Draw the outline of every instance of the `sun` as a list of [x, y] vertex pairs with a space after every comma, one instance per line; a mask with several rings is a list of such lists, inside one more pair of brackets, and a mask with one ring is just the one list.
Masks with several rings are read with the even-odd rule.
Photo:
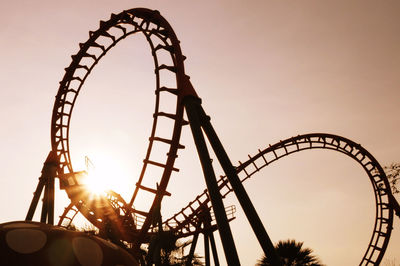
[[81, 180], [82, 184], [86, 187], [89, 192], [99, 195], [104, 193], [105, 191], [112, 190], [116, 191], [118, 193], [124, 192], [129, 186], [126, 181], [130, 179], [127, 178], [128, 175], [120, 163], [109, 156], [103, 155], [96, 155], [91, 158], [86, 160], [87, 175]]
[[88, 189], [91, 193], [100, 195], [101, 194], [110, 189], [110, 182], [108, 179], [109, 177], [104, 172], [97, 170], [92, 171], [88, 172], [87, 176], [82, 180], [83, 185]]

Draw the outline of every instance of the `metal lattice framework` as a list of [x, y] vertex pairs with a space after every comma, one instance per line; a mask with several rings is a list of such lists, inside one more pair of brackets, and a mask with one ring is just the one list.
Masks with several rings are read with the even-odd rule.
[[[190, 124], [208, 188], [180, 211], [159, 225], [166, 230], [173, 232], [176, 238], [194, 236], [195, 241], [189, 254], [193, 254], [198, 234], [202, 233], [210, 240], [215, 260], [216, 254], [212, 232], [218, 229], [222, 240], [226, 258], [229, 264], [236, 265], [238, 260], [228, 222], [234, 219], [235, 207], [223, 207], [222, 199], [234, 191], [265, 253], [272, 254], [278, 265], [272, 244], [242, 184], [253, 175], [265, 167], [281, 158], [300, 151], [314, 149], [325, 149], [338, 151], [356, 160], [366, 172], [372, 184], [375, 196], [376, 210], [376, 218], [371, 239], [360, 265], [379, 264], [387, 248], [392, 228], [394, 210], [400, 216], [400, 207], [392, 195], [388, 181], [382, 168], [373, 156], [361, 146], [343, 137], [327, 134], [310, 134], [293, 137], [270, 146], [237, 166], [233, 167], [207, 116], [201, 106], [201, 102], [193, 88], [184, 70], [184, 60], [177, 37], [168, 22], [156, 11], [140, 8], [125, 11], [117, 15], [112, 14], [110, 20], [100, 22], [100, 29], [89, 33], [89, 40], [81, 44], [79, 52], [72, 56], [72, 60], [60, 84], [54, 105], [51, 130], [52, 150], [45, 164], [39, 184], [26, 219], [31, 220], [43, 187], [45, 187], [44, 202], [54, 200], [54, 178], [59, 177], [61, 186], [67, 193], [72, 202], [60, 217], [59, 225], [68, 226], [79, 211], [100, 230], [101, 235], [115, 242], [124, 241], [132, 244], [132, 254], [137, 255], [141, 244], [150, 242], [151, 236], [158, 234], [154, 224], [161, 201], [165, 195], [171, 195], [166, 190], [172, 171], [180, 171], [173, 166], [179, 149], [185, 148], [179, 142], [183, 125]], [[142, 169], [129, 204], [117, 193], [110, 191], [104, 196], [93, 197], [81, 183], [81, 176], [85, 172], [75, 172], [71, 162], [69, 142], [70, 138], [69, 130], [73, 109], [82, 86], [91, 72], [104, 55], [120, 41], [136, 33], [143, 34], [149, 44], [154, 61], [156, 83], [155, 90], [156, 99], [152, 125], [147, 152], [143, 161]], [[205, 143], [205, 133], [226, 175], [216, 180]], [[139, 194], [144, 192], [153, 194], [152, 206], [147, 210], [137, 210], [132, 207]], [[148, 170], [153, 167], [161, 169], [162, 173], [158, 181], [150, 187], [144, 185]], [[52, 203], [43, 205], [41, 222], [53, 223]], [[158, 125], [161, 120], [168, 121], [170, 135], [165, 135], [165, 127], [160, 131]], [[161, 103], [165, 97], [177, 97], [172, 106], [166, 107]], [[153, 150], [166, 150], [166, 158], [155, 158]], [[188, 115], [189, 123], [183, 119], [184, 109]]]

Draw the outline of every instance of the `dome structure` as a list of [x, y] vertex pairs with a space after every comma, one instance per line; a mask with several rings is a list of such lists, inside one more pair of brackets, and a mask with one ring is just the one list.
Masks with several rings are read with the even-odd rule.
[[37, 222], [17, 221], [0, 224], [0, 256], [1, 260], [4, 265], [30, 265], [53, 266], [101, 266], [110, 265], [117, 266], [139, 265], [135, 259], [124, 249], [108, 241], [95, 236], [89, 235], [87, 233], [68, 230], [62, 227]]

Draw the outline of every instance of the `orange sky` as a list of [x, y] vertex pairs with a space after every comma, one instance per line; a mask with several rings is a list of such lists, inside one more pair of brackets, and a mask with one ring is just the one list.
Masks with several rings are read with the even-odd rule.
[[[78, 51], [78, 43], [87, 41], [89, 31], [98, 29], [98, 21], [108, 19], [111, 13], [137, 7], [156, 9], [170, 22], [181, 42], [181, 47], [186, 57], [186, 71], [203, 102], [203, 107], [212, 118], [212, 122], [233, 162], [246, 160], [248, 154], [255, 155], [258, 149], [295, 135], [313, 132], [325, 132], [344, 136], [364, 146], [384, 165], [400, 160], [398, 137], [400, 126], [399, 84], [400, 80], [400, 3], [396, 1], [261, 1], [105, 1], [48, 1], [0, 1], [0, 8], [0, 119], [2, 126], [0, 133], [2, 172], [0, 180], [0, 222], [24, 219], [44, 161], [50, 148], [50, 121], [54, 97], [71, 55]], [[374, 221], [374, 202], [370, 182], [359, 166], [349, 158], [327, 151], [312, 151], [294, 155], [269, 167], [244, 184], [247, 189], [273, 241], [290, 238], [306, 242], [327, 265], [353, 265], [359, 263], [369, 241]], [[71, 136], [71, 151], [75, 165], [82, 165], [86, 154], [99, 163], [112, 159], [122, 179], [115, 181], [115, 190], [129, 198], [138, 173], [149, 131], [154, 101], [152, 60], [146, 43], [140, 37], [123, 42], [107, 55], [91, 75], [80, 96], [72, 119]], [[175, 165], [182, 170], [173, 176], [169, 187], [172, 197], [163, 201], [164, 217], [178, 210], [206, 187], [204, 182], [189, 130], [183, 131], [182, 142], [188, 147], [180, 155]], [[226, 203], [238, 206], [237, 219], [231, 223], [243, 265], [253, 265], [262, 254], [238, 204], [232, 196]], [[386, 258], [400, 260], [400, 222], [397, 218]]]

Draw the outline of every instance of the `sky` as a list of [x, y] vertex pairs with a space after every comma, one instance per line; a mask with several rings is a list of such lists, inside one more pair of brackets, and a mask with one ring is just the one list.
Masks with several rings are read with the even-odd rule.
[[[0, 122], [2, 126], [0, 137], [2, 175], [0, 179], [0, 222], [24, 220], [44, 161], [50, 149], [50, 124], [52, 109], [59, 82], [71, 60], [70, 56], [79, 50], [78, 43], [87, 41], [89, 30], [97, 30], [100, 20], [108, 20], [110, 14], [137, 7], [156, 9], [169, 21], [181, 42], [182, 53], [187, 57], [185, 67], [211, 121], [234, 164], [281, 140], [301, 134], [319, 132], [341, 135], [361, 144], [383, 165], [400, 161], [398, 134], [400, 127], [400, 89], [400, 3], [396, 1], [177, 1], [113, 1], [109, 0], [33, 1], [0, 1]], [[374, 224], [374, 198], [370, 182], [360, 166], [345, 156], [329, 151], [308, 151], [285, 158], [266, 168], [244, 184], [273, 242], [290, 238], [302, 241], [327, 265], [358, 265], [367, 247]], [[104, 165], [113, 189], [129, 200], [139, 173], [149, 134], [154, 103], [154, 75], [150, 50], [141, 36], [135, 36], [120, 43], [99, 64], [88, 79], [78, 98], [71, 123], [71, 154], [75, 170], [83, 170], [85, 155], [96, 165]], [[178, 211], [206, 187], [189, 128], [184, 128], [181, 142], [187, 147], [179, 155], [175, 165], [181, 170], [172, 176], [168, 189], [172, 196], [163, 200], [163, 218]], [[226, 205], [234, 204], [237, 208], [236, 218], [231, 224], [242, 265], [254, 265], [262, 252], [236, 199], [231, 196], [224, 201]], [[400, 260], [400, 222], [397, 217], [385, 260]], [[56, 209], [58, 216], [68, 202], [63, 191], [57, 193]], [[216, 165], [218, 175], [223, 174]]]

